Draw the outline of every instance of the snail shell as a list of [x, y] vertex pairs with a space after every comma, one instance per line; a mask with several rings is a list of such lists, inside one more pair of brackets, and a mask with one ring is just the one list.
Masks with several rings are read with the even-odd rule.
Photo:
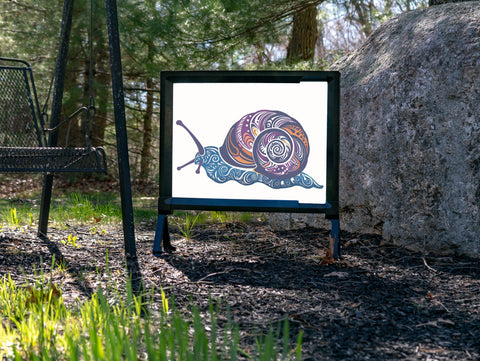
[[253, 170], [272, 179], [285, 179], [294, 177], [303, 171], [308, 161], [309, 147], [307, 135], [300, 123], [295, 119], [280, 111], [263, 110], [245, 115], [231, 127], [223, 144], [218, 151], [225, 162], [235, 167]]

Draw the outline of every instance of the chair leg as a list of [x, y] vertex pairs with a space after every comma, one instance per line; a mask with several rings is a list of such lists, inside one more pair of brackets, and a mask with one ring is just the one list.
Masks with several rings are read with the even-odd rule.
[[38, 230], [38, 235], [45, 237], [47, 236], [48, 228], [48, 223], [51, 200], [53, 184], [53, 174], [48, 173], [44, 177], [40, 210]]

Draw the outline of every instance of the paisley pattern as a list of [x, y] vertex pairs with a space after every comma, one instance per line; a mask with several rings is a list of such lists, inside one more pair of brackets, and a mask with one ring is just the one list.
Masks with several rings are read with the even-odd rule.
[[233, 180], [243, 185], [250, 185], [254, 183], [259, 182], [275, 189], [287, 188], [295, 186], [300, 186], [306, 188], [323, 188], [323, 186], [318, 184], [312, 177], [304, 173], [301, 173], [289, 178], [280, 179], [278, 178], [271, 178], [252, 170], [246, 170], [234, 167], [224, 162], [217, 147], [209, 146], [204, 148], [204, 155], [197, 154], [195, 158], [195, 164], [200, 165], [204, 168], [209, 178], [218, 183], [224, 183], [228, 181]]
[[307, 135], [298, 121], [281, 111], [261, 110], [256, 112], [245, 115], [231, 127], [223, 144], [220, 148], [220, 153], [225, 162], [235, 167], [247, 169], [253, 169], [258, 173], [274, 179], [286, 179], [294, 177], [302, 172], [307, 163], [309, 152], [309, 147]]

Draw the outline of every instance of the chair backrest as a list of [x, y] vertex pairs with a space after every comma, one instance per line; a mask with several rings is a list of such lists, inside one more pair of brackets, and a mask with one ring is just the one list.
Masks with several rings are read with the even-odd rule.
[[0, 58], [0, 147], [42, 147], [46, 146], [46, 137], [44, 131], [44, 123], [43, 116], [40, 111], [31, 69], [29, 64], [21, 60], [4, 58]]

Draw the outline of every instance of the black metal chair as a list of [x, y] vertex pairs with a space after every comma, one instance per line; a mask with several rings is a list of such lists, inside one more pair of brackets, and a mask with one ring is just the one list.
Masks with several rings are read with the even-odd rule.
[[[31, 68], [27, 62], [18, 59], [0, 58], [0, 172], [27, 172], [31, 173], [70, 172], [107, 172], [105, 151], [100, 147], [91, 147], [89, 139], [89, 120], [94, 109], [93, 107], [81, 107], [76, 112], [56, 126], [47, 128], [48, 118], [40, 109]], [[61, 124], [67, 123], [79, 114], [83, 114], [85, 122], [85, 147], [48, 147], [48, 133], [56, 132]]]

